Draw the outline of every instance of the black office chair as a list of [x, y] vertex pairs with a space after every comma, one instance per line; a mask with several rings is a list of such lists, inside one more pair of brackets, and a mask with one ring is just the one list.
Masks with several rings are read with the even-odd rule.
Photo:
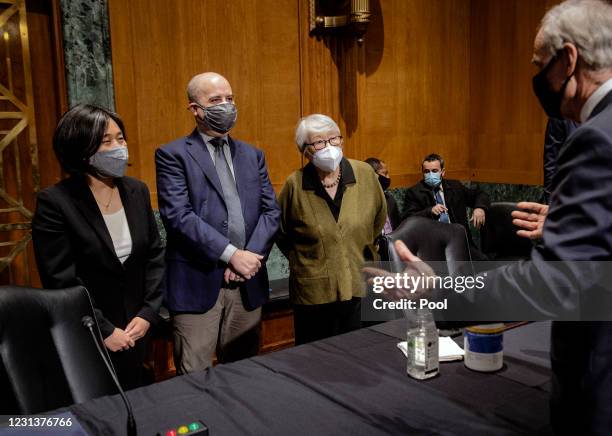
[[[0, 393], [0, 415], [19, 414], [34, 414], [81, 402], [104, 395], [115, 394], [117, 390], [112, 379], [99, 355], [90, 333], [82, 324], [82, 318], [87, 315], [95, 319], [89, 295], [83, 286], [59, 290], [45, 290], [10, 286], [0, 287]], [[96, 323], [93, 331], [99, 331]]]
[[[465, 228], [458, 224], [443, 223], [424, 217], [409, 217], [395, 230], [391, 234], [384, 236], [379, 246], [379, 250], [382, 260], [390, 261], [393, 272], [402, 272], [405, 267], [404, 262], [399, 257], [395, 249], [393, 242], [401, 239], [413, 253], [426, 262], [439, 274], [446, 275], [474, 275], [474, 269], [469, 250], [469, 244]], [[472, 323], [448, 321], [442, 320], [440, 314], [436, 313], [436, 323], [438, 328], [446, 331], [446, 335], [458, 333], [458, 329]]]
[[492, 260], [501, 261], [509, 261], [525, 259], [529, 258], [532, 247], [531, 241], [516, 234], [517, 228], [512, 222], [511, 212], [517, 209], [516, 203], [510, 202], [493, 202], [487, 212], [486, 221], [480, 231], [482, 251]]
[[450, 274], [473, 274], [473, 267], [470, 256], [467, 235], [464, 227], [458, 224], [443, 223], [424, 217], [409, 217], [392, 233], [384, 237], [384, 241], [380, 244], [381, 250], [381, 258], [392, 263], [395, 271], [403, 271], [404, 266], [395, 249], [393, 242], [397, 240], [402, 240], [412, 252], [424, 261], [433, 263], [437, 266], [442, 266], [443, 272]]

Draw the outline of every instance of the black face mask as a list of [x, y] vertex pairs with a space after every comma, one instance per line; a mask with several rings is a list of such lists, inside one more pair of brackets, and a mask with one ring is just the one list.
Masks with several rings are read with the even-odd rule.
[[389, 187], [391, 183], [391, 179], [387, 177], [380, 175], [378, 175], [379, 182], [384, 192], [385, 191], [389, 188]]
[[544, 69], [534, 76], [532, 80], [533, 88], [535, 94], [548, 117], [559, 119], [563, 119], [561, 112], [561, 103], [567, 85], [573, 74], [567, 77], [559, 91], [557, 92], [551, 89], [547, 76], [554, 63], [559, 59], [559, 52], [551, 59]]

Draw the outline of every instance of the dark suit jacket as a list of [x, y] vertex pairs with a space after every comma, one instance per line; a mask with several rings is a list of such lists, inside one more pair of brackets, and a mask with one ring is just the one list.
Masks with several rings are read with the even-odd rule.
[[[443, 179], [442, 184], [444, 197], [451, 222], [460, 224], [465, 227], [470, 244], [474, 245], [468, 223], [467, 212], [466, 208], [481, 208], [486, 211], [490, 205], [490, 201], [488, 195], [476, 187], [472, 188], [468, 188], [459, 181], [450, 179]], [[411, 216], [421, 216], [432, 219], [438, 220], [438, 216], [431, 213], [431, 208], [436, 204], [433, 191], [422, 179], [420, 182], [408, 189], [405, 199], [405, 207], [404, 218]]]
[[117, 258], [110, 235], [98, 206], [84, 177], [73, 176], [38, 193], [36, 210], [32, 225], [32, 234], [36, 259], [41, 280], [44, 287], [50, 289], [59, 289], [79, 284], [85, 286], [93, 299], [97, 319], [104, 337], [110, 336], [115, 327], [124, 328], [133, 317], [138, 316], [154, 324], [158, 321], [158, 312], [162, 299], [161, 288], [164, 266], [164, 250], [160, 243], [159, 232], [151, 208], [149, 192], [145, 184], [133, 178], [127, 177], [115, 179], [125, 211], [132, 240], [132, 253], [123, 264]]
[[[519, 313], [551, 318], [580, 314], [588, 315], [585, 311], [600, 311], [601, 319], [609, 319], [612, 312], [610, 293], [610, 267], [598, 262], [612, 260], [612, 91], [596, 107], [587, 121], [579, 126], [562, 147], [558, 156], [558, 169], [554, 177], [550, 206], [543, 232], [543, 241], [532, 250], [531, 261], [488, 272], [485, 291], [474, 294], [493, 301], [496, 307], [512, 307], [514, 316]], [[560, 434], [609, 434], [612, 424], [612, 322], [585, 322], [581, 323], [553, 323], [551, 358], [554, 375], [552, 408], [553, 424]], [[578, 265], [562, 268], [555, 261], [583, 261]], [[605, 290], [597, 289], [602, 283]]]
[[544, 189], [544, 202], [549, 203], [550, 195], [554, 188], [552, 181], [557, 169], [557, 159], [559, 151], [568, 137], [578, 126], [575, 122], [568, 120], [561, 120], [549, 118], [546, 129], [544, 146], [543, 161], [544, 181], [543, 185]]
[[[156, 151], [157, 184], [159, 209], [168, 234], [166, 253], [167, 270], [166, 275], [165, 302], [170, 311], [203, 313], [212, 308], [216, 301], [223, 282], [223, 273], [226, 266], [220, 262], [220, 257], [228, 243], [228, 217], [221, 186], [213, 161], [199, 132], [195, 129], [192, 134], [165, 145]], [[230, 138], [229, 142], [238, 191], [245, 223], [246, 241], [245, 249], [268, 257], [279, 224], [280, 212], [268, 174], [263, 152], [243, 142]], [[269, 290], [267, 272], [264, 264], [255, 276], [241, 285], [242, 299], [246, 309], [255, 309], [267, 301]]]
[[396, 229], [402, 221], [398, 206], [393, 196], [388, 192], [384, 192], [385, 197], [387, 204], [387, 214], [391, 223], [392, 229]]

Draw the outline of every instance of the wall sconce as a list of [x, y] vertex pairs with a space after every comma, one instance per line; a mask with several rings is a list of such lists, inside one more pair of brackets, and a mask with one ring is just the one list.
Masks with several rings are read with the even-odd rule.
[[331, 33], [334, 34], [342, 34], [355, 37], [360, 45], [363, 43], [365, 34], [370, 20], [370, 4], [369, 0], [309, 0], [310, 33], [319, 35]]

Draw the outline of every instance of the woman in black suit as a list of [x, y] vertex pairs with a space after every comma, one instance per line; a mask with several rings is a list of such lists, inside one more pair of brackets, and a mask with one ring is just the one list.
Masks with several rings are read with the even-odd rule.
[[142, 385], [142, 367], [145, 349], [144, 339], [151, 325], [157, 321], [162, 298], [161, 287], [164, 267], [163, 252], [146, 185], [138, 180], [124, 176], [128, 156], [123, 123], [117, 114], [92, 105], [79, 105], [64, 114], [56, 129], [53, 140], [54, 150], [62, 168], [71, 176], [38, 193], [36, 210], [32, 225], [32, 233], [37, 264], [43, 286], [48, 289], [56, 289], [79, 285], [85, 286], [92, 297], [96, 316], [105, 343], [123, 386], [127, 389]]

